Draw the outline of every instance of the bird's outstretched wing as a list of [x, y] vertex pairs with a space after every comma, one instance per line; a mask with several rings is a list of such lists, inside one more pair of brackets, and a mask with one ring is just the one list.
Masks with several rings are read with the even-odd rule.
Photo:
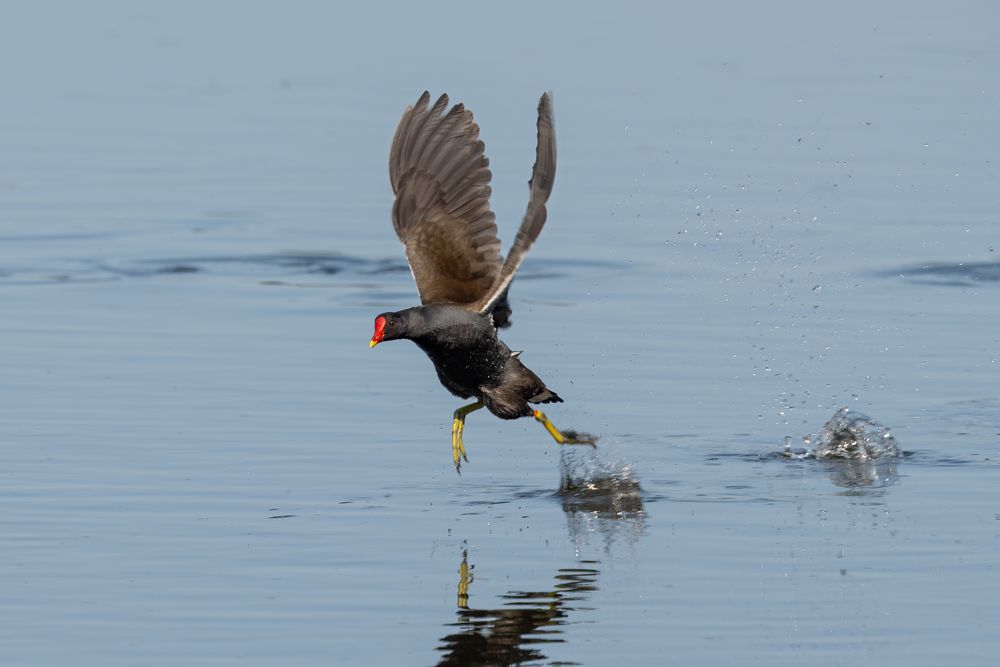
[[424, 92], [415, 105], [405, 111], [397, 128], [391, 149], [389, 163], [390, 180], [395, 196], [392, 215], [395, 231], [403, 244], [422, 304], [452, 303], [479, 311], [491, 295], [491, 287], [497, 284], [502, 263], [494, 215], [489, 206], [491, 173], [483, 142], [479, 138], [479, 128], [470, 112], [459, 103], [446, 112], [449, 97], [442, 95], [431, 107], [429, 93]]
[[538, 107], [536, 158], [529, 186], [531, 195], [524, 218], [508, 255], [494, 281], [478, 305], [478, 311], [485, 313], [505, 309], [509, 315], [509, 307], [506, 303], [508, 288], [525, 255], [540, 234], [547, 217], [546, 203], [552, 191], [556, 168], [556, 146], [552, 110], [552, 100], [550, 92], [541, 96]]

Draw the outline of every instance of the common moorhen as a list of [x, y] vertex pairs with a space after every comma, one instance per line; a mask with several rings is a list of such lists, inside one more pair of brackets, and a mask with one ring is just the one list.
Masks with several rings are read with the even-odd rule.
[[395, 197], [392, 214], [394, 228], [402, 243], [423, 305], [396, 312], [385, 312], [376, 317], [370, 347], [386, 340], [411, 339], [429, 356], [444, 387], [460, 398], [475, 397], [475, 402], [455, 410], [452, 431], [452, 452], [456, 471], [467, 458], [462, 437], [466, 415], [483, 407], [504, 420], [534, 416], [560, 444], [595, 444], [592, 437], [558, 430], [541, 411], [532, 409], [528, 404], [563, 402], [497, 335], [497, 328], [510, 326], [509, 286], [527, 251], [537, 238], [546, 220], [546, 204], [554, 184], [556, 154], [551, 95], [543, 94], [538, 105], [536, 161], [533, 168], [527, 212], [506, 259], [501, 256], [494, 215], [489, 206], [491, 171], [473, 114], [460, 103], [447, 110], [449, 99], [444, 94], [430, 107], [430, 94], [425, 91], [414, 106], [408, 107], [401, 118], [391, 146], [388, 172]]

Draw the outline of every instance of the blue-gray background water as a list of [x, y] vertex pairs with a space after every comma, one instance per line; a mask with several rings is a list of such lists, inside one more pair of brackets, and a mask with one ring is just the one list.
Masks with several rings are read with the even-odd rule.
[[[993, 3], [725, 3], [706, 6], [428, 3], [65, 3], [8, 5], [0, 28], [0, 664], [16, 665], [848, 664], [991, 664], [1000, 653], [998, 458], [1000, 454], [1000, 194], [1000, 12]], [[465, 434], [470, 460], [459, 477], [450, 465], [450, 419], [458, 401], [439, 386], [427, 358], [407, 342], [368, 348], [374, 314], [415, 304], [416, 294], [389, 221], [388, 145], [400, 113], [426, 88], [474, 110], [491, 159], [501, 239], [510, 243], [526, 202], [538, 94], [554, 90], [560, 163], [547, 226], [513, 287], [514, 326], [503, 337], [567, 402], [548, 411], [556, 424], [601, 435], [597, 451], [560, 450], [536, 423], [470, 415]], [[821, 427], [843, 405], [890, 427], [902, 454], [877, 468], [781, 454]]]

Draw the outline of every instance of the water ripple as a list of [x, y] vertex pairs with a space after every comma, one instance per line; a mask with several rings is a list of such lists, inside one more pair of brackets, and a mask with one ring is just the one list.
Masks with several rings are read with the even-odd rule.
[[882, 277], [899, 277], [910, 283], [941, 286], [966, 287], [980, 285], [984, 283], [995, 283], [1000, 282], [1000, 262], [961, 262], [957, 263], [930, 263], [883, 271], [876, 274]]
[[[341, 274], [376, 276], [390, 274], [409, 274], [409, 267], [403, 258], [384, 258], [376, 259], [331, 252], [289, 251], [266, 254], [215, 255], [124, 260], [86, 259], [71, 260], [48, 266], [0, 266], [0, 284], [15, 285], [62, 284], [198, 274], [219, 275], [255, 278], [269, 284], [287, 284], [274, 278], [302, 276], [329, 276]], [[520, 281], [559, 278], [581, 271], [596, 269], [614, 270], [624, 268], [628, 264], [587, 259], [562, 260], [558, 259], [528, 260], [517, 276]]]

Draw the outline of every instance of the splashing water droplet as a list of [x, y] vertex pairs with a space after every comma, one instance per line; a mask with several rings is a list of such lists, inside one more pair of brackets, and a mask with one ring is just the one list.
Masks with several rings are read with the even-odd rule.
[[889, 429], [867, 416], [846, 406], [839, 409], [829, 421], [824, 425], [816, 438], [812, 453], [817, 458], [840, 458], [864, 461], [879, 458], [890, 458], [898, 456], [899, 452], [896, 442]]

